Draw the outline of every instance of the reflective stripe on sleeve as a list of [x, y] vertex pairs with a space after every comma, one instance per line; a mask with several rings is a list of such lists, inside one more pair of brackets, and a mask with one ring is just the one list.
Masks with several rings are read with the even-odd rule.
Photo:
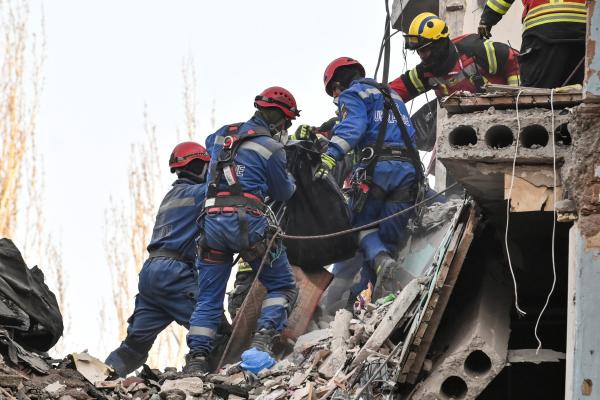
[[504, 16], [511, 6], [511, 3], [509, 3], [503, 0], [487, 0], [486, 5], [487, 6], [497, 13]]
[[207, 327], [195, 326], [190, 326], [189, 330], [188, 335], [193, 336], [206, 336], [212, 338], [216, 337], [216, 330]]
[[358, 239], [360, 243], [367, 235], [368, 235], [372, 233], [378, 232], [378, 228], [372, 228], [374, 229], [363, 230], [359, 232]]
[[515, 86], [519, 86], [520, 82], [520, 76], [518, 75], [512, 75], [508, 77], [507, 80], [508, 85]]
[[583, 14], [587, 14], [587, 8], [585, 4], [572, 2], [555, 2], [548, 4], [543, 4], [536, 7], [530, 9], [525, 17], [525, 21], [537, 17], [541, 15], [545, 15], [549, 13], [568, 13]]
[[245, 142], [241, 144], [240, 149], [249, 150], [253, 151], [257, 153], [262, 157], [267, 160], [272, 156], [273, 152], [273, 151], [262, 145], [253, 141], [245, 141]]
[[418, 92], [421, 93], [425, 91], [424, 85], [423, 84], [421, 80], [419, 79], [417, 70], [418, 69], [414, 68], [409, 71], [408, 76], [409, 74], [409, 79]]
[[484, 45], [486, 52], [488, 63], [488, 65], [489, 73], [493, 75], [497, 73], [497, 60], [493, 42], [490, 40], [485, 40]]
[[162, 204], [161, 205], [157, 213], [161, 213], [169, 209], [182, 207], [195, 206], [196, 202], [195, 198], [193, 197], [186, 197], [184, 198], [179, 198], [171, 199], [168, 201]]
[[342, 138], [338, 136], [334, 135], [331, 139], [330, 142], [336, 145], [345, 153], [349, 153], [352, 149], [351, 145], [345, 140]]
[[262, 308], [263, 309], [267, 307], [280, 305], [279, 306], [285, 307], [289, 304], [288, 303], [287, 299], [283, 297], [277, 297], [273, 298], [269, 298], [263, 301], [261, 309]]
[[543, 24], [563, 22], [580, 23], [587, 24], [587, 17], [585, 14], [565, 13], [554, 13], [552, 14], [544, 15], [526, 20], [523, 24], [523, 31]]

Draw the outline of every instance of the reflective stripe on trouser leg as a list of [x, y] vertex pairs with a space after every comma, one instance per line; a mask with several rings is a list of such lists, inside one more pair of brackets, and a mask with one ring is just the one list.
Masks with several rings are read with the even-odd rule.
[[188, 335], [195, 336], [205, 336], [210, 338], [214, 338], [216, 335], [216, 330], [215, 330], [211, 328], [200, 326], [190, 326], [189, 330]]
[[273, 306], [280, 306], [286, 308], [288, 304], [288, 302], [286, 298], [282, 297], [275, 297], [271, 298], [268, 298], [263, 301], [261, 308], [262, 309]]
[[[284, 329], [287, 324], [288, 309], [293, 305], [297, 292], [295, 278], [288, 260], [287, 255], [284, 250], [277, 259], [273, 260], [272, 265], [265, 265], [259, 277], [261, 282], [267, 291], [267, 296], [262, 305], [260, 318], [257, 322], [257, 329], [266, 328], [275, 329], [280, 332]], [[260, 264], [260, 260], [252, 263], [253, 268], [256, 269]]]
[[198, 297], [195, 309], [190, 319], [190, 330], [187, 336], [187, 343], [191, 353], [201, 353], [208, 354], [212, 350], [214, 342], [214, 337], [220, 326], [223, 312], [223, 304], [227, 283], [231, 270], [231, 262], [222, 264], [212, 264], [197, 260], [196, 264], [199, 273], [198, 282]]

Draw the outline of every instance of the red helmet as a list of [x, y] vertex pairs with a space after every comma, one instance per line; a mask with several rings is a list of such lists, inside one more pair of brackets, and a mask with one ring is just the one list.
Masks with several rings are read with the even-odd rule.
[[300, 111], [297, 109], [297, 105], [294, 97], [289, 91], [281, 87], [275, 86], [266, 89], [255, 98], [254, 106], [267, 107], [275, 107], [283, 111], [286, 117], [290, 119], [294, 119], [298, 116]]
[[363, 66], [357, 61], [349, 57], [341, 57], [332, 61], [327, 67], [325, 71], [323, 79], [324, 81], [325, 89], [328, 95], [332, 96], [332, 90], [330, 86], [331, 80], [337, 69], [344, 66], [357, 65], [362, 71], [362, 75], [365, 76], [365, 70]]
[[172, 152], [169, 161], [170, 170], [173, 174], [176, 168], [180, 168], [185, 166], [193, 160], [198, 159], [206, 162], [210, 162], [210, 156], [207, 151], [206, 148], [195, 142], [182, 142], [175, 147]]

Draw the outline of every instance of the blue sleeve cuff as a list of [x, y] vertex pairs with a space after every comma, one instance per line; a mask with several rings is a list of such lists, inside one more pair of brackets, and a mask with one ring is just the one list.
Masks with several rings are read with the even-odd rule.
[[330, 142], [328, 149], [326, 153], [328, 155], [335, 159], [337, 161], [344, 159], [345, 155], [345, 153], [341, 151], [337, 145], [333, 144]]

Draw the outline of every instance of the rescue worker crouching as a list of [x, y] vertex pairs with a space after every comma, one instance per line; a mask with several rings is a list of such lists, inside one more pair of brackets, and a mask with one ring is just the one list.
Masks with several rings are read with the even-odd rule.
[[[146, 360], [149, 352], [158, 334], [174, 321], [187, 327], [196, 303], [197, 286], [197, 275], [194, 265], [196, 254], [195, 239], [199, 232], [196, 219], [203, 207], [206, 189], [205, 179], [210, 156], [203, 146], [193, 142], [184, 142], [175, 147], [170, 157], [169, 164], [171, 172], [177, 174], [177, 179], [163, 200], [157, 214], [151, 240], [148, 246], [149, 257], [145, 262], [139, 274], [138, 294], [135, 301], [135, 309], [128, 321], [127, 336], [120, 346], [110, 354], [106, 360], [106, 364], [112, 367], [119, 376], [123, 377], [141, 366]], [[218, 321], [221, 322], [222, 310]]]
[[[347, 153], [352, 151], [363, 156], [363, 160], [353, 167], [355, 189], [351, 198], [354, 226], [361, 226], [413, 206], [417, 193], [418, 174], [409, 155], [409, 149], [414, 147], [414, 131], [405, 106], [398, 94], [370, 79], [365, 78], [365, 70], [359, 62], [349, 57], [341, 57], [331, 62], [326, 69], [324, 76], [325, 91], [331, 96], [338, 99], [339, 116], [340, 122], [335, 127], [327, 151], [322, 155], [321, 164], [316, 171], [315, 178], [324, 178]], [[404, 237], [406, 224], [413, 213], [407, 213], [384, 222], [377, 227], [359, 232], [359, 245], [364, 258], [360, 282], [352, 288], [348, 303], [349, 309], [357, 295], [371, 284], [375, 287], [375, 295], [387, 292], [407, 284], [413, 276], [398, 266], [392, 255]], [[390, 108], [384, 118], [386, 101], [394, 103], [402, 121], [398, 121]], [[380, 149], [376, 151], [377, 143], [381, 141]], [[390, 279], [392, 273], [395, 278], [395, 282]], [[406, 131], [402, 133], [400, 123]], [[409, 143], [404, 139], [405, 134]]]
[[517, 57], [518, 53], [506, 44], [482, 39], [476, 34], [466, 34], [450, 39], [448, 27], [442, 19], [432, 13], [424, 12], [414, 18], [405, 37], [405, 48], [417, 51], [422, 62], [390, 83], [390, 87], [400, 95], [405, 102], [433, 89], [439, 99], [458, 91], [466, 91], [474, 93], [484, 92], [486, 83], [505, 84], [518, 86], [520, 81]]
[[[554, 88], [562, 86], [582, 83], [584, 76], [584, 66], [587, 8], [585, 0], [556, 1], [552, 0], [522, 0], [524, 7], [522, 18], [522, 41], [519, 59], [522, 86], [544, 88]], [[487, 0], [482, 14], [478, 31], [481, 37], [486, 38], [491, 37], [491, 28], [499, 22], [513, 4], [515, 0]]]
[[[271, 200], [284, 201], [290, 199], [295, 190], [294, 180], [286, 169], [286, 155], [282, 144], [275, 140], [273, 136], [282, 137], [294, 118], [299, 115], [295, 99], [289, 91], [280, 87], [270, 87], [255, 98], [256, 113], [248, 122], [224, 126], [207, 138], [207, 147], [213, 158], [209, 167], [207, 197], [203, 216], [200, 221], [203, 231], [199, 239], [200, 254], [196, 263], [199, 273], [199, 294], [197, 304], [190, 320], [190, 329], [187, 340], [190, 351], [186, 358], [185, 373], [203, 373], [208, 371], [206, 358], [213, 349], [213, 340], [220, 323], [220, 308], [223, 303], [227, 282], [231, 272], [234, 253], [238, 253], [255, 270], [259, 268], [269, 235], [269, 220], [266, 214], [268, 210], [263, 201], [268, 196]], [[275, 254], [266, 264], [258, 276], [267, 291], [250, 349], [242, 354], [242, 367], [255, 372], [274, 363], [271, 353], [272, 346], [286, 325], [288, 316], [297, 296], [296, 282], [284, 248], [279, 243], [274, 250]]]

